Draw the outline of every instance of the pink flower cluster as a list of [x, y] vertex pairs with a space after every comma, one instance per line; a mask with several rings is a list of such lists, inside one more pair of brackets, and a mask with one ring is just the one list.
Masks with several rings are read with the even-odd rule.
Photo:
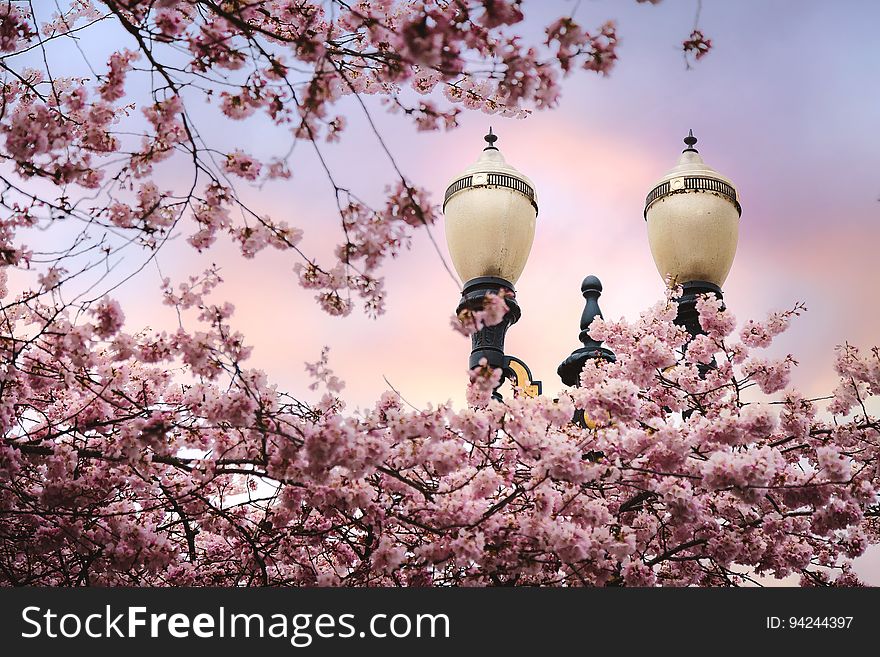
[[108, 72], [105, 81], [99, 88], [99, 92], [104, 101], [111, 102], [124, 98], [125, 92], [124, 86], [127, 72], [131, 69], [132, 62], [139, 58], [139, 53], [127, 50], [123, 50], [112, 54], [108, 63]]
[[0, 52], [13, 52], [23, 48], [36, 33], [33, 28], [30, 15], [26, 13], [18, 6], [8, 1], [0, 10]]
[[569, 72], [578, 58], [583, 58], [582, 68], [605, 75], [609, 73], [617, 59], [616, 48], [617, 44], [616, 25], [610, 21], [601, 26], [597, 34], [593, 35], [585, 31], [570, 17], [563, 17], [546, 28], [547, 45], [557, 44], [556, 56], [563, 71]]
[[339, 393], [344, 389], [345, 383], [333, 374], [333, 370], [329, 368], [329, 347], [323, 347], [321, 353], [319, 360], [314, 363], [306, 363], [305, 369], [310, 376], [314, 379], [313, 383], [308, 387], [312, 390], [316, 390], [322, 383], [330, 393]]
[[[747, 377], [728, 361], [749, 346], [718, 343], [713, 363], [700, 365], [680, 356], [667, 360], [684, 342], [669, 303], [661, 302], [633, 322], [600, 322], [592, 331], [617, 349], [617, 362], [589, 361], [579, 387], [553, 398], [492, 399], [502, 373], [482, 363], [470, 373], [467, 408], [406, 409], [397, 394], [387, 393], [370, 409], [345, 415], [343, 402], [330, 393], [313, 405], [278, 391], [261, 372], [246, 368], [249, 350], [232, 326], [232, 307], [213, 304], [206, 298], [220, 281], [214, 270], [165, 292], [180, 312], [197, 308], [202, 327], [170, 334], [124, 334], [121, 308], [105, 298], [77, 325], [63, 309], [51, 320], [46, 307], [9, 306], [1, 328], [35, 323], [44, 327], [30, 342], [6, 340], [0, 417], [4, 430], [0, 460], [5, 485], [21, 495], [1, 495], [0, 577], [5, 584], [295, 585], [737, 585], [756, 574], [783, 577], [795, 573], [810, 584], [856, 585], [850, 561], [880, 539], [872, 528], [880, 487], [877, 447], [865, 437], [875, 436], [880, 420], [867, 416], [833, 423], [816, 420], [815, 403], [787, 392], [779, 405], [743, 403], [738, 394]], [[875, 387], [877, 360], [845, 347], [838, 356], [841, 374]], [[334, 395], [343, 388], [323, 352], [306, 370]], [[728, 327], [724, 311], [711, 307], [711, 326]]]
[[[132, 331], [118, 303], [101, 293], [91, 302], [64, 304], [77, 253], [108, 253], [104, 238], [155, 251], [181, 227], [195, 249], [206, 250], [225, 234], [250, 259], [269, 245], [295, 255], [298, 280], [331, 315], [347, 315], [359, 298], [368, 313], [379, 314], [385, 303], [380, 267], [406, 247], [414, 232], [438, 219], [428, 194], [400, 174], [376, 208], [364, 202], [328, 169], [339, 211], [340, 243], [325, 266], [300, 251], [300, 231], [250, 208], [233, 184], [267, 184], [290, 175], [292, 147], [304, 140], [323, 158], [327, 142], [344, 138], [346, 97], [370, 94], [423, 129], [452, 128], [465, 108], [513, 116], [556, 104], [561, 76], [580, 68], [606, 75], [616, 62], [618, 38], [612, 23], [589, 33], [568, 16], [550, 24], [543, 44], [531, 44], [515, 31], [524, 19], [524, 4], [510, 0], [469, 3], [364, 1], [327, 10], [320, 2], [210, 3], [182, 0], [103, 3], [121, 38], [103, 74], [69, 78], [19, 66], [38, 31], [50, 53], [58, 33], [95, 18], [90, 2], [79, 0], [42, 27], [12, 3], [0, 9], [0, 49], [13, 75], [4, 85], [0, 130], [15, 176], [4, 200], [10, 211], [0, 226], [0, 353], [0, 523], [0, 583], [12, 585], [333, 585], [378, 586], [536, 585], [723, 586], [745, 584], [753, 575], [797, 576], [810, 585], [857, 585], [850, 562], [880, 540], [877, 532], [880, 422], [870, 409], [880, 390], [880, 352], [837, 349], [838, 384], [827, 407], [786, 388], [795, 359], [772, 360], [752, 352], [770, 345], [802, 307], [742, 326], [711, 296], [697, 302], [704, 335], [693, 339], [677, 324], [674, 292], [633, 321], [594, 321], [589, 333], [615, 351], [616, 361], [588, 360], [577, 387], [552, 398], [492, 397], [503, 374], [483, 363], [469, 373], [466, 409], [443, 403], [416, 410], [388, 391], [370, 408], [348, 413], [326, 351], [305, 369], [322, 392], [284, 391], [248, 363], [251, 347], [235, 326], [233, 305], [211, 299], [221, 281], [216, 269], [161, 290], [181, 319], [175, 331]], [[218, 148], [186, 108], [199, 101], [216, 102], [222, 127], [264, 114], [290, 141], [268, 156], [249, 155], [238, 141]], [[52, 247], [60, 255], [37, 273], [37, 286], [8, 299], [7, 268], [40, 265], [16, 234], [39, 235], [57, 219], [85, 225], [82, 242]], [[504, 295], [495, 295], [469, 317], [465, 332], [500, 322], [508, 310]], [[149, 80], [150, 100], [123, 102], [135, 80]], [[696, 31], [685, 53], [703, 57], [710, 42]], [[174, 161], [176, 177], [159, 176], [160, 164]]]
[[695, 29], [687, 39], [683, 41], [682, 47], [686, 57], [692, 54], [696, 60], [700, 60], [711, 50], [712, 44], [711, 39], [706, 38], [701, 30]]
[[880, 390], [880, 350], [875, 346], [870, 353], [863, 356], [859, 349], [851, 345], [847, 344], [836, 348], [835, 368], [840, 378], [838, 386], [834, 389], [834, 399], [830, 407], [831, 411], [838, 414], [845, 415], [856, 409], [866, 415], [865, 402], [871, 396], [877, 395]]
[[484, 298], [482, 308], [478, 310], [464, 309], [457, 315], [451, 316], [451, 325], [454, 330], [468, 337], [485, 327], [494, 326], [501, 323], [505, 316], [509, 311], [505, 298], [513, 294], [501, 289], [496, 293], [490, 293]]

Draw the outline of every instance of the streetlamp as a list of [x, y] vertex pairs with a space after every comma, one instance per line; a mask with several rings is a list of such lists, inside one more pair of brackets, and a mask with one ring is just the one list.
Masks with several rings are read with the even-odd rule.
[[[474, 369], [484, 357], [490, 367], [502, 369], [503, 379], [510, 377], [531, 397], [541, 393], [541, 381], [534, 381], [526, 363], [503, 352], [507, 329], [522, 316], [515, 298], [514, 286], [524, 269], [533, 242], [538, 208], [535, 187], [527, 177], [508, 164], [494, 143], [498, 140], [490, 128], [486, 145], [476, 163], [454, 178], [446, 191], [443, 205], [447, 241], [455, 268], [465, 284], [457, 311], [482, 309], [487, 294], [504, 290], [508, 311], [500, 324], [483, 328], [473, 334], [469, 366]], [[698, 142], [690, 130], [679, 162], [653, 186], [646, 199], [644, 214], [652, 254], [662, 279], [683, 286], [676, 322], [685, 327], [693, 337], [702, 332], [696, 307], [697, 295], [710, 293], [722, 300], [721, 288], [731, 268], [737, 245], [741, 206], [733, 183], [706, 164], [694, 146]], [[580, 287], [585, 300], [580, 326], [580, 346], [556, 370], [565, 385], [578, 386], [580, 374], [588, 359], [616, 360], [614, 353], [589, 336], [589, 328], [595, 317], [602, 317], [598, 302], [603, 287], [596, 276], [587, 276]]]
[[697, 140], [691, 130], [683, 142], [687, 145], [675, 166], [654, 185], [646, 198], [644, 214], [651, 251], [660, 275], [667, 281], [682, 286], [683, 293], [679, 301], [677, 322], [694, 335], [702, 332], [695, 303], [698, 295], [709, 293], [722, 299], [722, 286], [730, 270], [736, 252], [741, 206], [733, 183], [706, 164], [695, 147]]
[[486, 294], [504, 292], [508, 311], [499, 325], [485, 327], [473, 334], [469, 366], [474, 369], [484, 357], [490, 367], [502, 369], [504, 377], [512, 377], [529, 394], [536, 395], [541, 393], [541, 382], [533, 381], [528, 367], [521, 360], [504, 354], [504, 342], [507, 329], [521, 317], [521, 310], [515, 298], [515, 285], [525, 266], [534, 238], [538, 208], [535, 187], [529, 178], [507, 163], [495, 144], [497, 137], [490, 129], [485, 138], [487, 144], [475, 163], [453, 178], [445, 193], [443, 206], [447, 242], [454, 266], [464, 284], [461, 300], [456, 311], [483, 309]]

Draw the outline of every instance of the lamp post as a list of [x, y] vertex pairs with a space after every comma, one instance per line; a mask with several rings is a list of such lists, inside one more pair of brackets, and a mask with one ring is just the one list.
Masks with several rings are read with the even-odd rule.
[[709, 293], [723, 299], [721, 287], [728, 276], [736, 251], [741, 210], [737, 192], [732, 182], [707, 165], [695, 147], [697, 140], [690, 131], [684, 141], [686, 145], [676, 165], [654, 185], [646, 198], [644, 214], [651, 251], [659, 273], [665, 280], [682, 286], [683, 294], [679, 301], [677, 323], [685, 327], [692, 336], [702, 332], [696, 305], [697, 295]]
[[[464, 284], [457, 312], [482, 309], [487, 293], [504, 291], [508, 311], [499, 325], [485, 327], [473, 334], [469, 366], [474, 369], [484, 357], [490, 367], [502, 369], [503, 378], [511, 378], [530, 396], [541, 394], [541, 382], [535, 381], [524, 362], [503, 352], [507, 329], [522, 316], [513, 289], [525, 266], [533, 242], [538, 209], [536, 191], [531, 180], [507, 163], [495, 144], [497, 138], [490, 129], [484, 140], [488, 143], [476, 163], [454, 178], [446, 190], [443, 207], [447, 241], [454, 265]], [[697, 140], [690, 130], [678, 163], [653, 186], [646, 199], [644, 214], [652, 254], [662, 279], [683, 286], [676, 321], [693, 336], [702, 333], [696, 303], [699, 294], [711, 293], [723, 300], [721, 288], [731, 268], [737, 245], [741, 208], [734, 184], [705, 163], [695, 147]], [[577, 387], [582, 370], [588, 359], [616, 360], [613, 352], [589, 336], [589, 328], [595, 317], [603, 317], [597, 303], [603, 289], [600, 280], [590, 275], [581, 283], [585, 304], [581, 319], [579, 338], [582, 346], [574, 350], [556, 370], [564, 384]]]
[[464, 284], [461, 300], [456, 311], [482, 309], [487, 294], [504, 291], [508, 311], [500, 324], [485, 327], [473, 334], [469, 366], [474, 369], [484, 357], [490, 367], [502, 369], [504, 378], [511, 377], [529, 394], [541, 394], [541, 383], [532, 380], [531, 373], [525, 363], [504, 353], [506, 330], [520, 319], [521, 311], [515, 297], [515, 285], [525, 267], [534, 238], [538, 206], [535, 188], [529, 178], [507, 163], [496, 144], [497, 138], [490, 129], [484, 140], [488, 143], [475, 163], [453, 178], [446, 191], [443, 206], [447, 242], [454, 266]]

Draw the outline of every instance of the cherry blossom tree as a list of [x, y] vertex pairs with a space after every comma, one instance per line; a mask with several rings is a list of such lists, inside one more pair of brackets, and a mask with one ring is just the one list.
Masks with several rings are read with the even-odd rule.
[[[163, 285], [164, 303], [198, 320], [173, 332], [125, 331], [124, 311], [106, 288], [68, 294], [80, 279], [118, 257], [148, 261], [178, 233], [198, 252], [231, 238], [247, 258], [268, 247], [288, 252], [301, 286], [315, 291], [318, 307], [333, 315], [348, 315], [357, 302], [372, 316], [384, 310], [381, 264], [438, 217], [428, 193], [406, 177], [380, 142], [396, 173], [381, 207], [370, 207], [327, 166], [321, 146], [343, 136], [347, 118], [336, 109], [349, 98], [370, 118], [363, 97], [371, 95], [422, 130], [452, 129], [464, 109], [518, 116], [556, 104], [560, 78], [579, 69], [607, 75], [618, 57], [615, 24], [586, 29], [567, 15], [546, 26], [544, 43], [528, 45], [515, 29], [524, 20], [522, 3], [508, 0], [312, 2], [304, 0], [73, 0], [51, 16], [42, 2], [6, 2], [0, 5], [0, 66], [3, 72], [0, 261], [0, 582], [9, 585], [743, 585], [760, 576], [798, 575], [805, 585], [857, 585], [850, 562], [878, 541], [880, 422], [868, 412], [867, 399], [880, 393], [880, 351], [837, 348], [838, 386], [827, 399], [807, 399], [787, 387], [794, 360], [761, 355], [803, 307], [741, 326], [711, 298], [698, 303], [703, 334], [693, 338], [675, 323], [675, 291], [632, 322], [594, 321], [590, 332], [616, 352], [616, 362], [588, 361], [578, 387], [551, 398], [491, 399], [501, 373], [482, 366], [472, 371], [466, 410], [445, 405], [411, 410], [391, 391], [365, 412], [348, 413], [326, 351], [305, 369], [324, 397], [311, 405], [281, 390], [248, 363], [250, 348], [235, 324], [232, 305], [216, 299], [221, 274], [215, 269]], [[307, 143], [323, 164], [337, 205], [341, 242], [329, 259], [314, 258], [299, 247], [302, 231], [248, 206], [236, 188], [290, 176], [296, 143]], [[275, 158], [258, 158], [242, 145], [224, 152], [212, 146], [191, 107], [196, 100], [214, 103], [229, 124], [262, 115], [286, 131], [291, 141]], [[53, 75], [53, 54], [104, 28], [114, 30], [120, 45], [102, 66], [84, 60], [82, 77]], [[454, 322], [465, 334], [501, 320], [507, 305], [496, 295], [484, 309]], [[191, 175], [170, 191], [158, 184], [161, 169], [183, 162]], [[699, 59], [711, 45], [696, 27], [681, 49]], [[56, 226], [69, 227], [67, 243], [39, 241]], [[12, 277], [31, 271], [38, 283], [22, 288]], [[148, 85], [144, 102], [133, 91], [138, 79]]]

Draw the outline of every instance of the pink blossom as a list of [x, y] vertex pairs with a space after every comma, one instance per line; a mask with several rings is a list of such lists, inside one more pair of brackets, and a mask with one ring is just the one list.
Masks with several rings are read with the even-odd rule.
[[851, 459], [843, 454], [834, 446], [821, 446], [816, 449], [817, 457], [817, 462], [822, 474], [831, 481], [840, 482], [844, 482], [850, 479], [852, 472], [852, 463]]
[[108, 62], [108, 72], [104, 81], [99, 88], [99, 92], [101, 96], [105, 101], [110, 102], [117, 100], [123, 97], [125, 93], [124, 88], [126, 73], [131, 70], [131, 63], [139, 58], [139, 54], [128, 50], [123, 50], [112, 54]]
[[118, 302], [109, 298], [105, 298], [94, 308], [93, 312], [97, 320], [95, 328], [95, 333], [100, 337], [105, 339], [113, 337], [122, 327], [124, 320], [124, 315]]
[[314, 380], [309, 389], [316, 390], [320, 384], [324, 384], [329, 392], [334, 393], [339, 393], [344, 389], [345, 383], [333, 374], [333, 370], [328, 367], [328, 363], [329, 347], [322, 347], [320, 358], [316, 363], [306, 363], [305, 369]]
[[682, 44], [685, 55], [694, 54], [696, 60], [699, 60], [709, 52], [712, 46], [711, 39], [706, 38], [700, 29], [695, 29], [687, 39]]
[[470, 405], [476, 407], [485, 407], [491, 400], [493, 391], [497, 388], [501, 381], [502, 370], [489, 367], [485, 358], [480, 361], [479, 365], [470, 371], [470, 383], [467, 389], [467, 400]]
[[164, 36], [169, 37], [176, 37], [183, 33], [187, 25], [187, 19], [183, 13], [172, 6], [168, 7], [162, 7], [158, 8], [154, 15], [154, 20], [156, 25]]
[[81, 19], [94, 20], [101, 17], [101, 12], [96, 9], [90, 0], [73, 0], [67, 10], [60, 13], [55, 11], [52, 16], [52, 20], [42, 25], [40, 31], [46, 36], [52, 36], [58, 34], [65, 34], [71, 31]]
[[706, 335], [700, 334], [692, 339], [687, 348], [687, 355], [689, 360], [695, 363], [708, 364], [712, 361], [714, 354], [718, 352], [718, 348], [714, 341]]
[[782, 359], [771, 360], [753, 357], [745, 362], [742, 366], [743, 373], [757, 383], [762, 392], [769, 394], [781, 390], [789, 384], [791, 368], [795, 363], [790, 355]]
[[345, 116], [336, 116], [333, 120], [328, 122], [327, 127], [327, 131], [326, 142], [339, 142], [341, 133], [345, 130], [347, 123]]
[[244, 119], [252, 115], [256, 109], [257, 105], [248, 101], [246, 97], [242, 94], [231, 94], [225, 91], [221, 93], [221, 108], [223, 112], [227, 117], [238, 120]]
[[858, 524], [864, 515], [861, 510], [854, 502], [835, 497], [813, 514], [811, 526], [812, 531], [820, 535], [826, 536], [837, 530], [843, 529]]
[[227, 155], [225, 163], [225, 170], [233, 174], [248, 180], [256, 180], [259, 175], [262, 165], [253, 158], [239, 149]]
[[765, 347], [769, 345], [773, 338], [784, 332], [788, 327], [792, 318], [800, 315], [805, 310], [805, 306], [800, 303], [784, 313], [772, 313], [765, 322], [756, 322], [749, 319], [741, 331], [740, 336], [743, 343], [750, 347]]
[[500, 288], [497, 293], [491, 292], [486, 295], [483, 300], [482, 310], [473, 310], [466, 308], [451, 318], [451, 324], [453, 329], [467, 337], [487, 326], [494, 326], [502, 322], [509, 311], [505, 298], [511, 294]]
[[749, 489], [755, 487], [767, 487], [785, 466], [785, 461], [778, 450], [768, 447], [762, 447], [748, 452], [715, 452], [702, 467], [703, 482], [709, 489], [734, 488], [741, 494], [750, 496], [755, 493]]
[[0, 52], [13, 52], [21, 48], [36, 34], [33, 30], [29, 15], [24, 12], [17, 6], [10, 2], [0, 9]]
[[431, 93], [442, 78], [440, 73], [431, 69], [423, 70], [420, 69], [414, 76], [411, 85], [418, 93], [423, 95]]
[[387, 573], [395, 571], [405, 559], [405, 551], [402, 546], [394, 543], [390, 537], [386, 536], [381, 536], [378, 546], [372, 555], [372, 565], [376, 568]]
[[274, 160], [269, 163], [267, 170], [268, 179], [289, 179], [292, 175], [286, 162], [282, 160]]
[[129, 228], [133, 226], [133, 211], [128, 205], [116, 202], [110, 205], [109, 212], [110, 221], [115, 225], [122, 228]]
[[699, 297], [696, 303], [696, 308], [699, 313], [699, 318], [700, 324], [703, 329], [710, 337], [717, 338], [722, 338], [731, 334], [736, 325], [736, 321], [730, 312], [722, 309], [723, 302], [713, 295], [705, 294]]
[[493, 28], [502, 25], [510, 25], [515, 24], [523, 20], [524, 16], [520, 8], [519, 3], [512, 3], [505, 0], [483, 0], [482, 3], [484, 10], [478, 21], [487, 28]]

